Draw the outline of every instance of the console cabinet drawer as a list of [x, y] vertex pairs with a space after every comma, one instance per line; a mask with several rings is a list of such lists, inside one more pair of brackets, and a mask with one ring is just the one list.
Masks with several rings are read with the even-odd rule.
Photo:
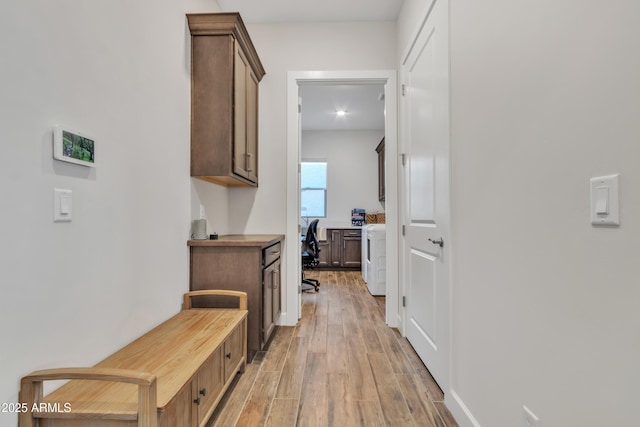
[[280, 258], [281, 254], [281, 243], [280, 242], [268, 247], [263, 250], [263, 266], [265, 267], [270, 265], [276, 260]]

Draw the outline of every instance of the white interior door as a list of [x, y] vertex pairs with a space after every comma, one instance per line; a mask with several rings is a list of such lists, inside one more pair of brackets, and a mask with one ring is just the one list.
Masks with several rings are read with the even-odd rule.
[[450, 332], [449, 305], [450, 297], [448, 244], [450, 232], [449, 185], [449, 141], [450, 137], [448, 23], [448, 5], [446, 0], [436, 0], [416, 40], [403, 61], [404, 93], [403, 99], [404, 117], [403, 131], [406, 152], [405, 165], [405, 225], [404, 268], [406, 304], [405, 311], [405, 334], [442, 389], [446, 391], [449, 386], [449, 354]]

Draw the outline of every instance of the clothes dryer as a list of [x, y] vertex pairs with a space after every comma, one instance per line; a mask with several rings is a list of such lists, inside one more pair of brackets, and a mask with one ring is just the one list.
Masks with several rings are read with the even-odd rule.
[[382, 296], [386, 295], [386, 228], [385, 224], [373, 224], [366, 227], [366, 282], [371, 295]]

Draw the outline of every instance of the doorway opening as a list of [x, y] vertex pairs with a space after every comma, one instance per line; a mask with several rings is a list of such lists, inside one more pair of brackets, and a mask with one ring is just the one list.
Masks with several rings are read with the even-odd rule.
[[[287, 287], [284, 304], [287, 313], [282, 318], [286, 325], [294, 325], [300, 316], [301, 304], [301, 296], [298, 284], [300, 276], [300, 245], [296, 244], [300, 239], [302, 216], [300, 210], [300, 163], [303, 157], [302, 151], [303, 115], [299, 107], [301, 93], [316, 90], [325, 92], [332, 88], [340, 88], [344, 90], [360, 86], [381, 88], [376, 96], [382, 98], [376, 101], [384, 104], [383, 127], [378, 133], [385, 139], [386, 160], [385, 164], [386, 188], [397, 188], [398, 157], [397, 142], [397, 131], [396, 72], [392, 70], [382, 71], [359, 71], [289, 72], [287, 87], [287, 177], [287, 225], [286, 240], [294, 244], [287, 245]], [[397, 195], [393, 190], [385, 199], [384, 207], [386, 218], [387, 235], [386, 248], [387, 258], [386, 275], [387, 291], [385, 308], [387, 324], [394, 327], [399, 324], [398, 271], [397, 259], [398, 249], [398, 204]], [[333, 120], [339, 120], [349, 114], [348, 108], [336, 105]], [[331, 203], [327, 202], [327, 216], [331, 208]], [[305, 107], [304, 95], [302, 98], [303, 112]]]

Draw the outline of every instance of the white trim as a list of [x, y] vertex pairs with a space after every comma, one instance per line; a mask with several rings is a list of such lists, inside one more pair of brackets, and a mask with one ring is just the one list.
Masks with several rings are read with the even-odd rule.
[[449, 394], [445, 397], [445, 404], [453, 416], [460, 427], [482, 427], [480, 423], [478, 422], [464, 403], [459, 395], [452, 389]]
[[410, 41], [401, 56], [401, 65], [405, 65], [408, 58], [416, 43], [419, 36], [422, 31], [433, 8], [436, 0], [429, 0], [425, 6], [420, 16], [422, 17], [414, 29], [411, 34]]
[[[360, 71], [288, 71], [287, 76], [287, 174], [286, 241], [294, 243], [299, 240], [298, 224], [299, 220], [298, 167], [300, 160], [300, 144], [298, 136], [298, 85], [306, 83], [376, 83], [385, 85], [385, 136], [387, 192], [386, 196], [387, 248], [387, 280], [386, 319], [389, 326], [396, 327], [398, 316], [398, 205], [397, 192], [398, 188], [397, 109], [397, 82], [395, 70], [364, 70]], [[297, 324], [299, 308], [298, 287], [300, 276], [300, 245], [289, 244], [285, 256], [288, 261], [286, 271], [285, 311], [282, 318], [282, 325], [293, 325]]]

